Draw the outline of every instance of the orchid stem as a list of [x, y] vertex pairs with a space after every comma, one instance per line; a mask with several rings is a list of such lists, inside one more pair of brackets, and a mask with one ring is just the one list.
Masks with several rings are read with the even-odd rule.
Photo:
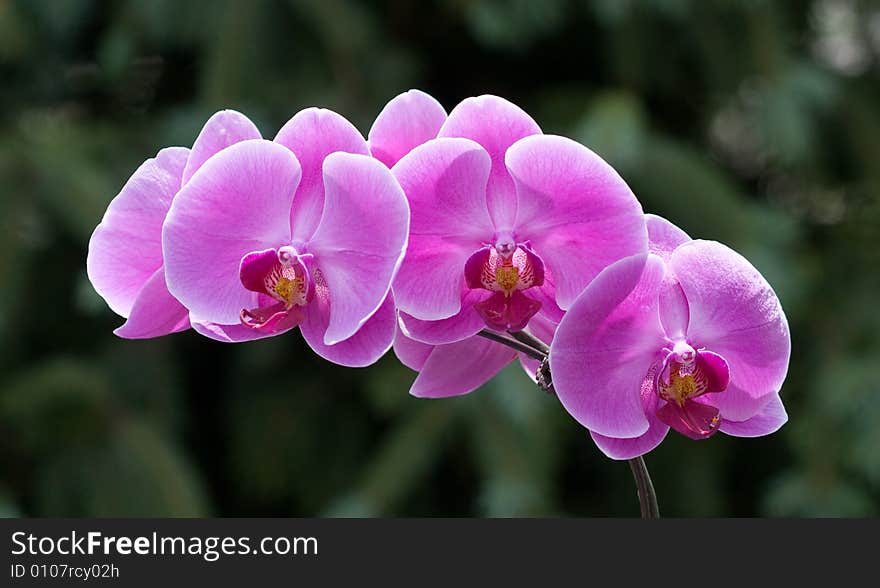
[[486, 329], [484, 329], [477, 333], [480, 336], [505, 345], [538, 361], [543, 361], [547, 356], [546, 352], [520, 340], [515, 339], [510, 336], [497, 332]]
[[536, 337], [525, 331], [519, 331], [513, 332], [509, 331], [510, 336], [518, 341], [542, 352], [545, 356], [549, 354], [550, 349], [545, 343]]
[[[524, 331], [510, 332], [506, 334], [494, 331], [483, 329], [477, 335], [507, 346], [534, 359], [542, 362], [541, 370], [547, 369], [546, 377], [548, 382], [546, 389], [549, 392], [554, 393], [549, 367], [546, 362], [549, 354], [549, 347], [534, 336]], [[646, 465], [642, 455], [628, 460], [637, 488], [641, 514], [641, 519], [660, 519], [660, 514], [656, 494]]]
[[642, 519], [659, 519], [660, 517], [658, 504], [656, 494], [646, 465], [642, 455], [628, 460], [630, 467], [637, 486], [638, 495]]

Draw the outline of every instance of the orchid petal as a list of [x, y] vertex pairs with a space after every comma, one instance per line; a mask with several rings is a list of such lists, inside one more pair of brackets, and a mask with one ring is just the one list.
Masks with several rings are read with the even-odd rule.
[[409, 210], [405, 194], [388, 169], [372, 157], [339, 152], [329, 155], [324, 162], [324, 180], [326, 188], [326, 204], [321, 221], [308, 246], [328, 288], [332, 302], [327, 330], [323, 342], [328, 346], [351, 337], [384, 302], [405, 252], [409, 227]]
[[649, 251], [661, 257], [664, 261], [668, 263], [673, 251], [680, 245], [692, 240], [684, 231], [666, 219], [662, 217], [652, 214], [646, 214], [645, 217], [648, 235]]
[[697, 240], [679, 246], [672, 255], [670, 266], [680, 283], [688, 302], [690, 314], [687, 338], [696, 346], [708, 349], [723, 356], [730, 367], [731, 383], [756, 400], [780, 389], [787, 371], [790, 353], [790, 335], [787, 321], [777, 296], [762, 275], [742, 256], [720, 243]]
[[643, 435], [649, 427], [639, 394], [646, 373], [659, 360], [664, 337], [658, 314], [658, 293], [663, 280], [665, 268], [661, 258], [651, 255], [635, 255], [617, 262], [601, 272], [577, 299], [560, 323], [551, 346], [550, 362], [557, 395], [568, 412], [585, 427], [599, 434], [611, 437], [630, 438]]
[[407, 367], [415, 371], [419, 371], [426, 362], [434, 346], [419, 342], [406, 336], [402, 330], [398, 327], [395, 333], [393, 344], [394, 353], [399, 360]]
[[421, 320], [437, 320], [451, 317], [460, 311], [464, 267], [469, 256], [495, 233], [486, 208], [485, 188], [490, 168], [490, 158], [478, 144], [464, 139], [435, 139], [417, 148], [398, 162], [392, 171], [409, 199], [411, 220], [408, 250], [394, 284], [395, 298], [401, 310]]
[[273, 141], [289, 148], [296, 156], [302, 166], [302, 176], [292, 208], [289, 212], [293, 240], [308, 242], [319, 223], [325, 206], [323, 164], [325, 159], [329, 154], [340, 151], [354, 154], [369, 155], [369, 150], [366, 141], [357, 129], [346, 119], [333, 111], [319, 108], [308, 108], [296, 113], [280, 130]]
[[544, 284], [528, 290], [528, 295], [532, 298], [541, 303], [541, 312], [556, 324], [561, 320], [565, 313], [557, 304], [555, 294], [556, 290], [554, 281], [551, 274], [546, 266], [544, 268]]
[[659, 294], [659, 307], [660, 319], [667, 337], [674, 341], [685, 339], [689, 320], [689, 306], [683, 290], [675, 278], [667, 273]]
[[305, 319], [300, 326], [303, 336], [309, 346], [321, 357], [339, 365], [350, 367], [365, 367], [378, 361], [391, 347], [395, 334], [397, 319], [393, 298], [389, 294], [378, 308], [364, 323], [355, 334], [343, 341], [330, 345], [325, 344], [325, 334], [332, 319], [334, 299], [332, 301], [318, 288], [314, 299], [305, 308]]
[[398, 95], [387, 103], [374, 122], [368, 134], [369, 147], [372, 155], [390, 168], [400, 159], [414, 148], [436, 137], [446, 118], [446, 112], [437, 100], [422, 91], [413, 89]]
[[205, 124], [193, 145], [183, 173], [183, 184], [187, 183], [194, 174], [211, 156], [236, 143], [250, 139], [261, 139], [262, 137], [256, 126], [245, 115], [233, 110], [223, 110], [212, 115]]
[[615, 170], [597, 155], [582, 145], [564, 137], [542, 135], [525, 138], [515, 143], [507, 152], [506, 163], [515, 183], [518, 200], [516, 231], [518, 240], [529, 240], [533, 249], [538, 252], [554, 276], [557, 302], [561, 309], [568, 309], [576, 297], [602, 269], [621, 258], [647, 251], [647, 233], [642, 209], [632, 192]]
[[474, 306], [482, 300], [489, 297], [490, 293], [483, 290], [468, 290], [463, 293], [460, 312], [449, 318], [433, 321], [423, 321], [415, 318], [401, 311], [400, 316], [401, 325], [407, 336], [421, 342], [433, 345], [446, 344], [464, 340], [476, 334], [486, 326], [481, 316], [475, 311]]
[[162, 224], [174, 198], [181, 186], [181, 177], [189, 153], [189, 149], [173, 147], [161, 150], [155, 157], [144, 162], [133, 174], [109, 205], [102, 220], [91, 236], [87, 260], [87, 272], [92, 285], [113, 311], [124, 317], [128, 317], [144, 285], [163, 264], [161, 240]]
[[486, 202], [492, 219], [496, 227], [503, 230], [512, 228], [517, 206], [514, 185], [505, 166], [505, 154], [510, 146], [523, 137], [542, 133], [540, 127], [526, 112], [510, 102], [496, 96], [485, 95], [466, 99], [454, 108], [438, 133], [438, 137], [460, 137], [470, 139], [481, 145], [489, 154], [491, 161], [491, 169], [486, 190]]
[[[712, 405], [718, 408], [723, 419], [734, 421], [745, 421], [754, 417], [766, 404], [770, 395], [755, 397], [748, 393], [731, 381], [723, 392], [702, 396], [701, 401]], [[733, 374], [733, 365], [730, 369], [731, 377]]]
[[767, 435], [775, 432], [787, 422], [788, 416], [778, 394], [771, 394], [769, 399], [762, 409], [751, 419], [739, 422], [723, 419], [720, 428], [721, 432], [732, 436], [743, 437], [755, 437]]
[[249, 291], [241, 284], [239, 272], [242, 258], [250, 252], [276, 247], [290, 240], [289, 210], [300, 175], [300, 167], [294, 155], [286, 148], [265, 140], [248, 140], [230, 146], [209, 159], [175, 198], [163, 228], [163, 249], [165, 256], [166, 278], [170, 292], [205, 323], [238, 324], [241, 309], [255, 307], [257, 294]]
[[156, 337], [185, 330], [190, 327], [188, 310], [169, 293], [165, 282], [164, 269], [160, 267], [147, 281], [141, 289], [132, 307], [127, 321], [113, 332], [118, 336], [129, 339], [140, 339]]
[[413, 396], [424, 398], [441, 398], [466, 394], [482, 386], [515, 358], [516, 352], [501, 344], [479, 337], [472, 337], [458, 342], [434, 347], [423, 366], [410, 391]]
[[[248, 327], [240, 323], [227, 325], [202, 321], [192, 316], [190, 318], [193, 330], [204, 336], [223, 343], [235, 343], [252, 341], [267, 338], [281, 334], [286, 331], [282, 330], [270, 331], [263, 331]], [[288, 325], [287, 330], [295, 328], [295, 325]]]
[[649, 422], [648, 430], [643, 434], [634, 438], [617, 438], [607, 437], [591, 431], [591, 437], [602, 452], [611, 459], [620, 460], [628, 460], [645, 454], [656, 448], [665, 439], [670, 427], [657, 417], [656, 413], [661, 400], [653, 390], [653, 383], [651, 383], [647, 396], [643, 391], [643, 398], [645, 409], [645, 413]]

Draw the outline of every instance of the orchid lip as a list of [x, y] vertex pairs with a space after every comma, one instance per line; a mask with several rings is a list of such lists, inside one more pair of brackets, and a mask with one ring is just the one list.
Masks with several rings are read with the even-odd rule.
[[471, 256], [465, 264], [465, 284], [472, 289], [481, 289], [493, 293], [488, 298], [478, 303], [474, 307], [490, 328], [497, 330], [517, 331], [525, 328], [531, 318], [540, 310], [542, 303], [525, 294], [528, 289], [544, 284], [544, 262], [525, 244], [517, 244], [510, 235], [499, 235], [494, 245], [485, 245]]
[[703, 395], [724, 392], [729, 384], [729, 368], [724, 358], [703, 348], [696, 349], [689, 343], [683, 340], [674, 342], [672, 348], [663, 347], [667, 354], [655, 376], [655, 392], [665, 403], [656, 410], [657, 418], [684, 435], [694, 439], [705, 439], [716, 432], [722, 418], [719, 410], [709, 402], [697, 399]]
[[241, 323], [250, 328], [262, 331], [275, 331], [282, 328], [286, 329], [299, 324], [304, 316], [299, 309], [307, 304], [313, 295], [314, 287], [307, 264], [311, 259], [311, 254], [300, 255], [296, 248], [288, 244], [277, 249], [268, 249], [247, 254], [242, 259], [240, 269], [241, 283], [245, 288], [258, 294], [258, 307], [251, 309], [241, 309]]

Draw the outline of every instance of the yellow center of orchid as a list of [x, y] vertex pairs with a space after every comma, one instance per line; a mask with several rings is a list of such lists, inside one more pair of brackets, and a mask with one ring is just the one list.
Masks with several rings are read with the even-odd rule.
[[675, 400], [678, 405], [683, 405], [685, 400], [691, 397], [695, 392], [697, 387], [693, 374], [680, 374], [677, 370], [673, 370], [670, 375], [670, 381], [668, 385], [663, 387], [664, 395], [669, 399]]
[[499, 287], [504, 291], [507, 296], [510, 296], [511, 292], [515, 289], [519, 281], [519, 268], [512, 265], [507, 265], [509, 261], [505, 260], [506, 264], [495, 268], [495, 280]]
[[286, 276], [280, 276], [272, 288], [272, 290], [283, 303], [289, 308], [294, 305], [302, 305], [305, 301], [305, 280], [301, 277], [296, 277], [290, 278]]

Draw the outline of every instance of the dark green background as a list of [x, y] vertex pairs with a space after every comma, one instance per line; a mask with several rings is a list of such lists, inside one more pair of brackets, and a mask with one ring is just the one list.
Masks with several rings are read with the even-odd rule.
[[438, 401], [416, 400], [406, 393], [414, 375], [389, 355], [374, 367], [353, 371], [319, 360], [295, 334], [243, 345], [224, 345], [187, 333], [144, 342], [118, 340], [110, 332], [121, 323], [91, 288], [84, 269], [88, 238], [106, 206], [135, 168], [164, 145], [190, 145], [207, 117], [221, 107], [243, 110], [270, 136], [298, 109], [317, 104], [347, 115], [364, 133], [387, 99], [414, 86], [432, 93], [449, 109], [469, 94], [496, 93], [524, 106], [546, 130], [580, 139], [619, 168], [648, 211], [667, 216], [696, 237], [718, 239], [746, 254], [774, 285], [787, 311], [794, 341], [791, 368], [782, 394], [791, 422], [774, 436], [752, 440], [719, 436], [696, 443], [674, 434], [647, 457], [664, 515], [871, 516], [880, 505], [880, 315], [877, 311], [880, 237], [880, 13], [876, 4], [847, 0], [805, 2], [670, 0], [373, 1], [0, 1], [0, 512], [32, 516], [221, 515], [638, 515], [629, 467], [603, 458], [582, 428], [514, 366], [468, 397]]

